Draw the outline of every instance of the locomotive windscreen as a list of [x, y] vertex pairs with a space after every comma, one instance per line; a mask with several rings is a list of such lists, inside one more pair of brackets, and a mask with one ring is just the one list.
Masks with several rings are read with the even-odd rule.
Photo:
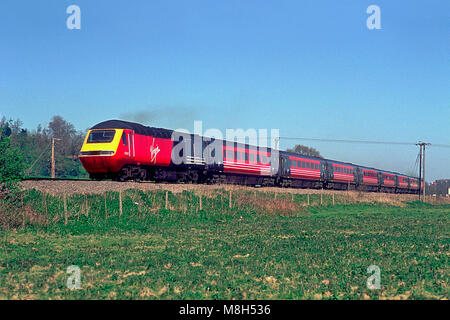
[[108, 143], [112, 142], [113, 139], [115, 134], [115, 130], [94, 130], [90, 132], [90, 133], [87, 140], [87, 143]]

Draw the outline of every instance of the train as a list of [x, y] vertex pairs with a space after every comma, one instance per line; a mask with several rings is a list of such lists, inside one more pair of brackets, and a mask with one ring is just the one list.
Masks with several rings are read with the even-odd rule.
[[417, 194], [420, 190], [418, 178], [398, 173], [335, 160], [308, 156], [270, 148], [263, 148], [244, 143], [234, 142], [166, 129], [146, 126], [137, 123], [120, 120], [108, 120], [97, 124], [89, 129], [79, 154], [79, 159], [91, 178], [96, 180], [111, 179], [118, 181], [142, 181], [221, 184], [236, 184], [254, 186], [268, 186], [346, 190]]

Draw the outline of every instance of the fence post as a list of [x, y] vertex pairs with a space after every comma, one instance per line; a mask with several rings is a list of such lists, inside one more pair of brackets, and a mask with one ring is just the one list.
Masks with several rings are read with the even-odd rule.
[[323, 205], [323, 189], [321, 189], [320, 198], [320, 204]]
[[165, 202], [165, 209], [168, 209], [168, 191], [166, 191]]
[[106, 197], [106, 193], [104, 193], [104, 197], [105, 209], [105, 218], [108, 219], [107, 203]]
[[307, 197], [307, 206], [311, 205], [310, 204], [310, 197], [308, 192]]
[[232, 190], [230, 190], [229, 193], [229, 209], [233, 208], [232, 207]]
[[24, 210], [23, 195], [23, 191], [20, 192], [21, 196], [21, 200], [22, 212], [22, 226], [24, 229], [25, 225], [25, 214]]
[[123, 192], [119, 191], [119, 215], [121, 216], [123, 212], [122, 211], [122, 193]]
[[46, 221], [48, 224], [48, 211], [47, 206], [46, 193], [43, 194], [43, 195], [45, 210]]
[[200, 192], [199, 199], [199, 209], [202, 210], [202, 195]]
[[67, 209], [67, 204], [66, 195], [64, 192], [63, 196], [63, 200], [64, 212], [64, 224], [66, 225], [68, 224]]
[[89, 208], [88, 204], [87, 193], [85, 193], [85, 215], [88, 216], [89, 212]]
[[333, 207], [335, 204], [335, 195], [333, 192], [332, 195]]

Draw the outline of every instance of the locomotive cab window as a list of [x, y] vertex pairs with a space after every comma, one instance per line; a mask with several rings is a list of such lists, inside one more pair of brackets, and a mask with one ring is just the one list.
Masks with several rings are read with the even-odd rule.
[[94, 130], [90, 132], [90, 133], [87, 140], [87, 143], [111, 143], [115, 135], [115, 130]]
[[127, 139], [126, 134], [127, 133], [123, 132], [122, 137], [122, 141], [124, 146], [127, 146]]

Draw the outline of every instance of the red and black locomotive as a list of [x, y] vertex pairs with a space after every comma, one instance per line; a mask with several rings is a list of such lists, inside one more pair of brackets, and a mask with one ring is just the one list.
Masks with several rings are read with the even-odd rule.
[[135, 123], [118, 120], [109, 120], [93, 126], [88, 132], [79, 156], [81, 162], [93, 179], [136, 180], [145, 180], [202, 183], [229, 183], [249, 185], [336, 189], [345, 190], [353, 189], [367, 191], [407, 193], [419, 193], [419, 183], [417, 178], [386, 171], [328, 159], [310, 157], [299, 154], [258, 147], [250, 145], [194, 135], [161, 128], [148, 127]]

